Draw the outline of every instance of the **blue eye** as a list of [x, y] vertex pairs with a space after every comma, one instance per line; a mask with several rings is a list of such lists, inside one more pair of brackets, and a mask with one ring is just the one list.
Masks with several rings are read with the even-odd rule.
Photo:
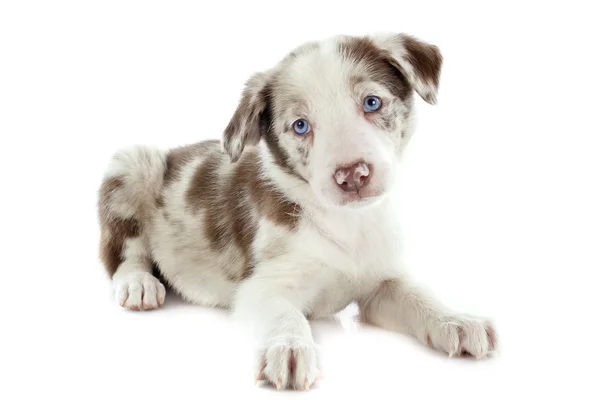
[[378, 110], [381, 106], [381, 101], [378, 97], [374, 96], [369, 96], [364, 99], [363, 107], [365, 112], [374, 112]]
[[307, 134], [310, 130], [310, 127], [309, 122], [303, 119], [299, 119], [294, 122], [293, 127], [295, 132], [299, 135], [303, 135]]

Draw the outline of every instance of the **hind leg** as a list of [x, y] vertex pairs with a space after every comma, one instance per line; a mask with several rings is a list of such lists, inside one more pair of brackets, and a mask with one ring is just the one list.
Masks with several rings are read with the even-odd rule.
[[156, 150], [143, 147], [138, 147], [118, 152], [112, 159], [100, 188], [98, 209], [101, 229], [100, 257], [113, 283], [116, 299], [121, 306], [135, 310], [145, 310], [157, 308], [164, 303], [165, 289], [162, 283], [152, 275], [152, 263], [150, 249], [146, 242], [143, 230], [145, 219], [152, 211], [161, 186], [164, 173], [164, 155]]
[[123, 256], [124, 260], [119, 266], [113, 276], [113, 287], [116, 301], [123, 307], [133, 310], [149, 310], [157, 308], [164, 304], [165, 296], [165, 287], [156, 277], [152, 275], [152, 265], [150, 259], [146, 253], [146, 248], [141, 237], [126, 239], [123, 248]]

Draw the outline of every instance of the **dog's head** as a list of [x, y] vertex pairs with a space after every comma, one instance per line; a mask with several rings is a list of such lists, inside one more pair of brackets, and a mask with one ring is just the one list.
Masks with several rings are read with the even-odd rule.
[[442, 62], [442, 57], [437, 47], [404, 34], [364, 37], [339, 36], [326, 41], [305, 44], [286, 56], [280, 63], [270, 70], [256, 74], [248, 80], [239, 105], [224, 133], [223, 144], [232, 161], [238, 161], [245, 146], [263, 140], [273, 160], [287, 173], [309, 184], [317, 198], [327, 205], [356, 207], [372, 203], [389, 191], [394, 180], [396, 160], [412, 133], [413, 91], [428, 103], [435, 104]]

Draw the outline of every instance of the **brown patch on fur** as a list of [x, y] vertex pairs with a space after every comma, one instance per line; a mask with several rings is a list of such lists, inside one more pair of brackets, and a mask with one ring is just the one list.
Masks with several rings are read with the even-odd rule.
[[218, 200], [218, 189], [217, 185], [219, 176], [218, 171], [222, 158], [219, 154], [211, 154], [203, 160], [193, 176], [186, 194], [186, 202], [190, 205], [196, 207], [200, 207], [212, 205], [216, 201]]
[[240, 249], [244, 257], [244, 270], [242, 273], [242, 278], [251, 275], [253, 268], [253, 264], [252, 243], [256, 234], [258, 227], [252, 212], [252, 205], [250, 200], [248, 191], [252, 189], [253, 172], [246, 163], [247, 155], [252, 153], [248, 152], [236, 167], [232, 177], [226, 185], [227, 190], [225, 191], [226, 203], [230, 212], [228, 222], [228, 231], [231, 235], [234, 242]]
[[264, 91], [270, 77], [267, 73], [256, 73], [248, 80], [244, 89], [239, 103], [233, 115], [223, 133], [224, 147], [229, 155], [232, 162], [237, 162], [241, 155], [246, 144], [256, 144], [260, 139], [262, 132], [260, 125], [260, 121], [262, 113], [267, 107]]
[[368, 68], [370, 74], [366, 77], [361, 77], [355, 76], [352, 80], [351, 84], [356, 84], [362, 79], [372, 79], [382, 84], [395, 96], [403, 100], [407, 100], [411, 94], [411, 87], [407, 79], [390, 61], [389, 56], [369, 38], [359, 37], [348, 37], [339, 44], [339, 51], [345, 57], [360, 63], [364, 63]]
[[402, 34], [401, 37], [407, 53], [407, 57], [413, 67], [416, 74], [419, 79], [425, 82], [430, 83], [437, 87], [439, 83], [439, 78], [442, 62], [442, 56], [437, 46], [424, 43], [406, 34]]
[[291, 164], [290, 158], [284, 148], [280, 144], [278, 135], [271, 131], [269, 134], [265, 136], [265, 141], [267, 145], [269, 150], [272, 155], [276, 165], [282, 168], [286, 171], [295, 175], [293, 167]]
[[244, 259], [244, 269], [229, 277], [235, 280], [243, 279], [251, 275], [254, 263], [254, 256], [252, 252], [252, 246], [258, 227], [258, 219], [264, 217], [276, 224], [284, 226], [291, 230], [297, 226], [299, 206], [285, 198], [260, 175], [260, 162], [257, 152], [248, 150], [242, 156], [227, 176], [219, 176], [219, 167], [225, 160], [222, 154], [215, 153], [208, 156], [198, 168], [191, 181], [186, 196], [188, 207], [207, 210], [204, 216], [204, 229], [214, 251], [222, 251], [231, 245], [236, 245]]
[[257, 153], [250, 153], [246, 159], [249, 168], [245, 170], [250, 172], [247, 176], [250, 180], [250, 198], [260, 214], [275, 224], [282, 225], [291, 230], [295, 229], [299, 220], [300, 206], [286, 198], [283, 195], [278, 189], [263, 177], [261, 175], [259, 158]]
[[[273, 86], [278, 73], [257, 73], [249, 79], [244, 90], [239, 104], [234, 114], [223, 133], [224, 146], [233, 162], [239, 161], [244, 147], [248, 144], [254, 144], [263, 138], [276, 164], [289, 174], [306, 181], [303, 177], [296, 172], [288, 154], [284, 148], [280, 145], [278, 133], [273, 125], [273, 117], [274, 111], [272, 95]], [[284, 62], [292, 60], [305, 51], [310, 51], [314, 47], [310, 45], [298, 49], [296, 54], [287, 57]], [[301, 103], [294, 103], [296, 99], [291, 99], [285, 108], [302, 107]]]
[[[305, 182], [308, 182], [295, 169], [288, 153], [280, 144], [279, 139], [279, 134], [275, 131], [275, 127], [273, 125], [273, 112], [272, 89], [271, 85], [267, 85], [264, 90], [265, 101], [267, 105], [262, 114], [261, 113], [260, 126], [260, 130], [276, 165], [280, 167], [289, 174]], [[286, 109], [292, 106], [291, 104], [283, 108]]]
[[232, 232], [227, 223], [227, 217], [233, 210], [226, 209], [228, 199], [222, 197], [223, 189], [220, 181], [219, 170], [223, 157], [218, 154], [211, 154], [203, 161], [196, 171], [190, 183], [190, 185], [186, 193], [186, 201], [189, 207], [198, 209], [201, 208], [209, 210], [205, 215], [204, 219], [205, 233], [210, 240], [213, 250], [218, 251], [222, 251], [232, 241]]
[[261, 117], [260, 124], [260, 128], [266, 143], [277, 165], [287, 170], [293, 170], [290, 164], [289, 157], [285, 150], [279, 144], [279, 140], [278, 136], [274, 130], [273, 123], [273, 118], [272, 87], [270, 85], [265, 88], [264, 94], [267, 105]]
[[[170, 150], [167, 154], [166, 165], [163, 181], [163, 186], [166, 187], [179, 178], [180, 174], [184, 167], [196, 158], [212, 150], [219, 149], [220, 142], [217, 140], [206, 140], [201, 142], [185, 146], [178, 147]], [[156, 200], [157, 206], [164, 207], [164, 193], [161, 193]], [[166, 213], [164, 218], [167, 218]]]
[[204, 154], [212, 149], [218, 148], [220, 142], [217, 140], [207, 140], [201, 142], [172, 149], [168, 152], [164, 180], [166, 186], [177, 178], [184, 167], [196, 157]]
[[123, 187], [123, 181], [119, 178], [111, 178], [102, 183], [99, 193], [99, 216], [101, 231], [100, 258], [111, 278], [114, 274], [119, 266], [123, 261], [123, 246], [126, 239], [139, 236], [141, 230], [138, 221], [132, 218], [125, 219], [110, 215], [109, 211], [109, 203], [111, 202], [113, 193]]

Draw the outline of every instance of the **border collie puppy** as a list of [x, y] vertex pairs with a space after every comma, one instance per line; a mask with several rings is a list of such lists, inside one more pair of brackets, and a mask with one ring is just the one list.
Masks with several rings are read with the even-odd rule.
[[317, 354], [308, 320], [330, 316], [356, 301], [363, 322], [414, 336], [423, 343], [451, 355], [467, 353], [479, 358], [492, 354], [498, 342], [491, 320], [458, 313], [444, 306], [411, 279], [403, 262], [397, 217], [396, 181], [399, 160], [413, 132], [413, 101], [416, 94], [429, 104], [435, 104], [443, 58], [437, 47], [402, 33], [366, 36], [340, 36], [304, 44], [280, 60], [278, 65], [249, 77], [238, 105], [220, 140], [209, 140], [164, 151], [142, 145], [120, 150], [110, 161], [100, 188], [98, 209], [101, 229], [100, 257], [112, 280], [117, 303], [131, 310], [148, 310], [162, 306], [166, 295], [162, 281], [190, 302], [229, 309], [238, 320], [247, 323], [258, 343], [257, 378], [266, 380], [278, 388], [309, 389], [319, 374]]

